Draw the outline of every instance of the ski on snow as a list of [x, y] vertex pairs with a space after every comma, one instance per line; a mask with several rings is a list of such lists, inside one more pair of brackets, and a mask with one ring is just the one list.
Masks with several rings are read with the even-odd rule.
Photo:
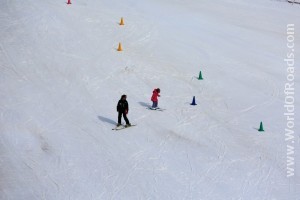
[[130, 126], [126, 127], [123, 125], [121, 125], [112, 129], [113, 130], [117, 131], [120, 130], [121, 130], [132, 127], [137, 125], [138, 124], [133, 124]]
[[157, 111], [162, 111], [167, 110], [162, 108], [156, 108], [148, 107], [145, 109]]

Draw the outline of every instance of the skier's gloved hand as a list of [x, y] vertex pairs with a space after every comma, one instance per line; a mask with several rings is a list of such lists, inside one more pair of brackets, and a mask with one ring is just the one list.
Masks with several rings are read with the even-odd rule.
[[125, 110], [125, 114], [128, 114], [128, 110]]

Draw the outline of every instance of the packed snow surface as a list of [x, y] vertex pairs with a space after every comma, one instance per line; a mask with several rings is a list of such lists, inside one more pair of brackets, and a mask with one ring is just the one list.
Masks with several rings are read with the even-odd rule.
[[[284, 88], [287, 81], [287, 65], [284, 61], [287, 53], [287, 24], [295, 24], [294, 36], [296, 64], [299, 68], [300, 36], [300, 6], [281, 1], [267, 0], [150, 0], [74, 0], [69, 6], [66, 0], [0, 0], [0, 200], [54, 200], [151, 199], [164, 200], [168, 199], [223, 200], [300, 200], [299, 153], [299, 124], [295, 123], [294, 131], [295, 163], [293, 177], [287, 177], [287, 142], [285, 138], [286, 118], [284, 114]], [[117, 120], [116, 104], [122, 94], [126, 94], [129, 105], [129, 121], [138, 126], [113, 132]], [[162, 90], [159, 105], [164, 111], [147, 110], [153, 89], [158, 87]], [[295, 92], [295, 107], [299, 107], [300, 92]], [[262, 120], [265, 132], [257, 131]], [[300, 86], [295, 71], [295, 89]], [[120, 41], [124, 51], [116, 51]], [[190, 105], [194, 95], [197, 106]], [[124, 18], [124, 26], [119, 26], [120, 18]], [[197, 80], [200, 70], [204, 79]]]

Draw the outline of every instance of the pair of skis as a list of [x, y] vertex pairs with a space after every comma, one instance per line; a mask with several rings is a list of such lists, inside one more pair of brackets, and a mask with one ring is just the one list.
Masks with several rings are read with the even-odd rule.
[[147, 109], [157, 111], [163, 111], [167, 109], [160, 108], [156, 107], [158, 108], [147, 107]]
[[[123, 125], [117, 126], [111, 130], [119, 131], [117, 130], [121, 130], [132, 127], [138, 125], [136, 124], [132, 124], [131, 126], [127, 126]], [[147, 109], [157, 111], [163, 111], [167, 109], [157, 108], [147, 107]]]
[[130, 125], [132, 126], [127, 126], [123, 125], [117, 126], [111, 130], [119, 131], [117, 130], [121, 130], [135, 126], [137, 125], [135, 124]]

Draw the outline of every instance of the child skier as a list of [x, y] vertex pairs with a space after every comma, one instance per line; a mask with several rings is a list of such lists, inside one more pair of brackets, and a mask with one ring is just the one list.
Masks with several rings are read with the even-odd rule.
[[152, 107], [152, 109], [156, 109], [158, 105], [158, 97], [160, 97], [160, 93], [159, 95], [160, 91], [160, 90], [161, 89], [157, 88], [153, 90], [153, 95], [152, 93], [151, 101], [153, 102]]
[[126, 123], [125, 127], [127, 127], [131, 126], [127, 117], [128, 112], [129, 108], [128, 103], [126, 99], [127, 97], [126, 95], [122, 95], [120, 100], [119, 100], [117, 105], [118, 117], [118, 122], [117, 126], [120, 126], [121, 124], [121, 119], [123, 114], [123, 117]]

